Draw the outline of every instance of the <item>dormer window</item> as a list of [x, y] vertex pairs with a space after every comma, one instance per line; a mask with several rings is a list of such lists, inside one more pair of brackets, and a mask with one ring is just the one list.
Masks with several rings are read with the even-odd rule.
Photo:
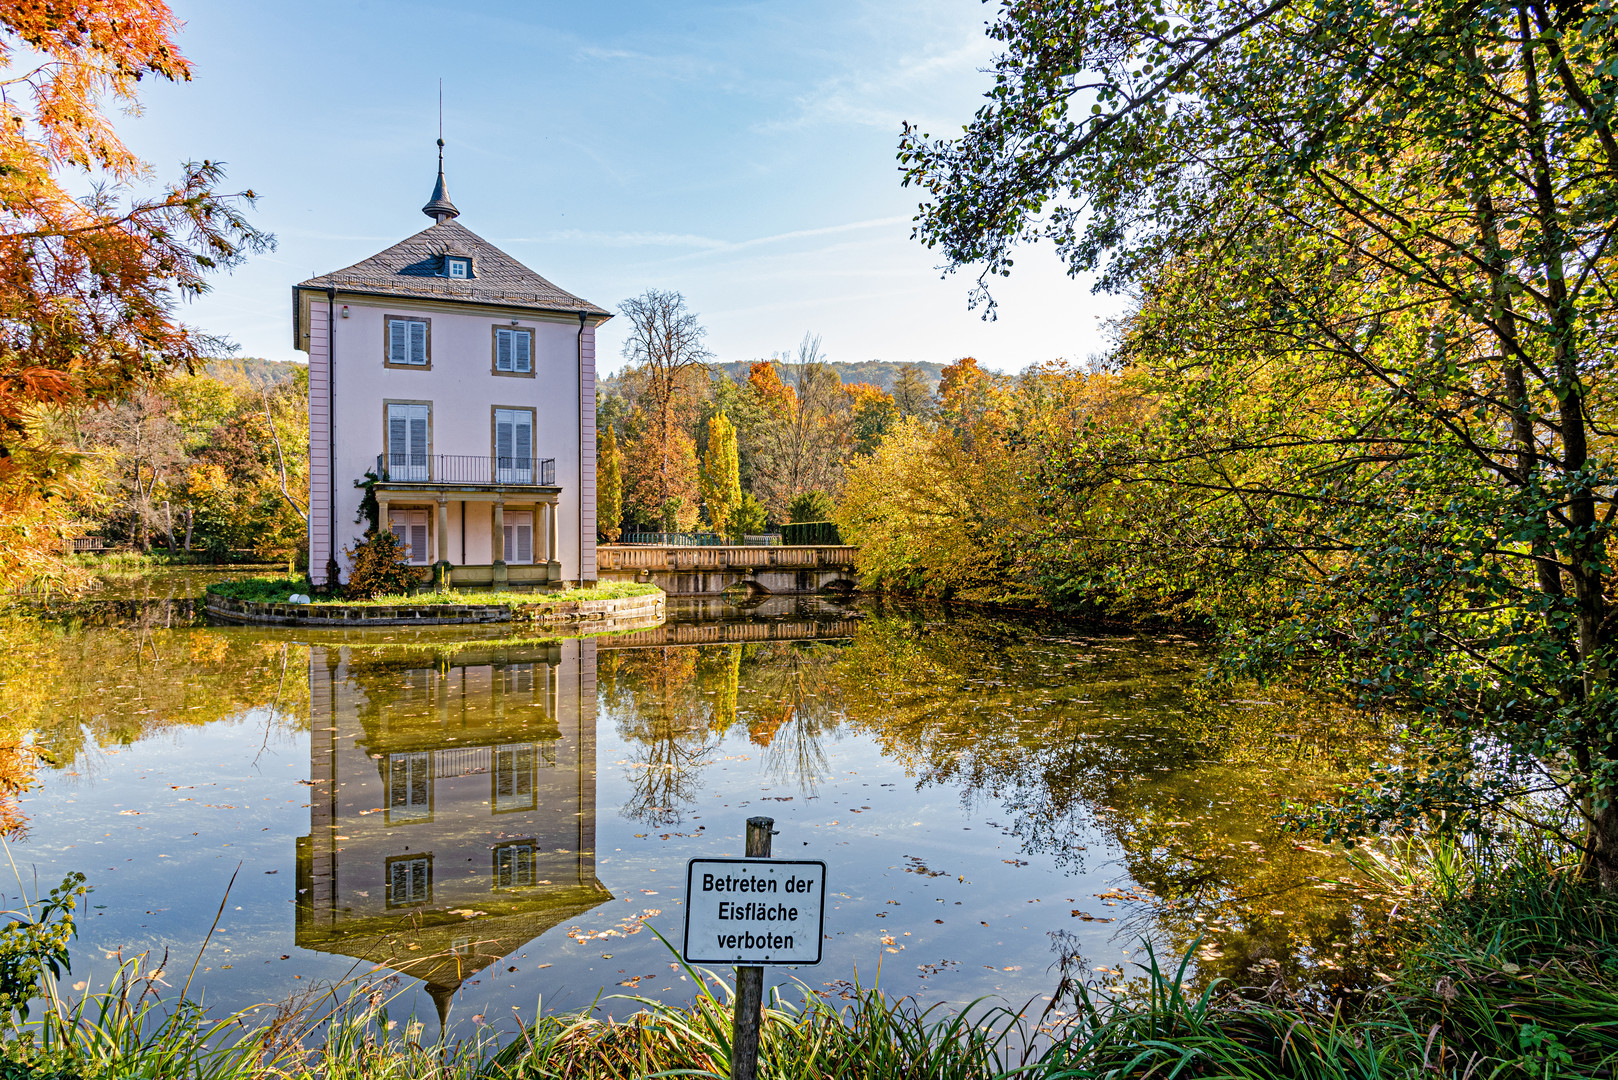
[[448, 277], [458, 279], [466, 279], [471, 277], [471, 259], [463, 257], [445, 256], [445, 273]]

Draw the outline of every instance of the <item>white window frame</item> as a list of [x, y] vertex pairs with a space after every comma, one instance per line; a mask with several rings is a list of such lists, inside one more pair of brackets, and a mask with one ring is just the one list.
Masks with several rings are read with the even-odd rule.
[[407, 558], [412, 566], [430, 566], [433, 562], [433, 514], [427, 509], [390, 507], [388, 528], [408, 551]]
[[512, 565], [529, 565], [534, 563], [534, 513], [530, 511], [520, 511], [506, 510], [504, 514], [504, 545], [505, 561]]
[[[432, 821], [433, 783], [432, 754], [425, 752], [390, 753], [387, 760], [387, 823], [391, 825]], [[402, 800], [395, 798], [401, 794]]]
[[535, 840], [522, 840], [501, 844], [494, 849], [493, 868], [494, 888], [528, 888], [539, 883], [539, 849]]
[[538, 767], [539, 755], [537, 746], [531, 742], [499, 745], [494, 748], [491, 772], [491, 809], [495, 813], [537, 810]]
[[464, 257], [447, 256], [445, 260], [445, 272], [448, 277], [460, 280], [470, 279], [471, 275], [471, 259]]
[[431, 367], [430, 334], [430, 319], [408, 316], [386, 315], [384, 319], [385, 327], [385, 364], [391, 367], [413, 367], [426, 369]]
[[[413, 906], [431, 903], [433, 888], [433, 856], [428, 854], [391, 858], [387, 864], [387, 906], [392, 907]], [[406, 887], [402, 888], [395, 887], [402, 883]], [[417, 890], [418, 877], [421, 888]]]
[[534, 333], [531, 328], [513, 327], [496, 327], [494, 335], [494, 372], [498, 374], [529, 375], [533, 373], [533, 357]]
[[386, 455], [386, 470], [390, 480], [423, 482], [431, 479], [432, 405], [427, 403], [411, 402], [388, 402], [385, 407]]
[[[494, 454], [495, 482], [503, 484], [532, 484], [534, 480], [534, 434], [536, 411], [530, 408], [507, 408], [495, 406], [493, 410], [493, 434], [492, 447]], [[511, 427], [502, 446], [502, 425]]]

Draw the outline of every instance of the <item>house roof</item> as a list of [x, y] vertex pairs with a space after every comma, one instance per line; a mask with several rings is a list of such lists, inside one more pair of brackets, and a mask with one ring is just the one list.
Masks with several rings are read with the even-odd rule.
[[[455, 301], [610, 317], [607, 311], [555, 285], [453, 219], [447, 218], [357, 264], [303, 281], [295, 289], [330, 289], [374, 295]], [[472, 277], [452, 279], [444, 276], [443, 262], [445, 254], [472, 258]]]

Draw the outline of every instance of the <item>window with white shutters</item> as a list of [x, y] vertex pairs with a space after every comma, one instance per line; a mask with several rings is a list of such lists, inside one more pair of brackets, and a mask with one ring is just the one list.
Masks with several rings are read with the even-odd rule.
[[494, 753], [493, 808], [495, 813], [535, 809], [537, 805], [536, 794], [536, 756], [534, 744], [528, 743], [497, 746]]
[[496, 477], [497, 483], [532, 483], [533, 463], [533, 411], [525, 409], [494, 409], [494, 442]]
[[390, 479], [405, 481], [425, 481], [430, 479], [429, 441], [431, 406], [423, 404], [406, 404], [392, 403], [387, 406], [387, 469]]
[[430, 320], [391, 316], [385, 316], [387, 361], [388, 366], [417, 367], [427, 367], [430, 363]]
[[506, 563], [527, 564], [533, 563], [533, 513], [526, 511], [506, 511], [504, 517], [504, 539], [505, 559]]
[[428, 565], [432, 562], [429, 531], [429, 512], [425, 510], [389, 509], [389, 528], [407, 550], [407, 559], [413, 565]]
[[387, 903], [389, 907], [429, 903], [432, 897], [432, 855], [408, 856], [395, 857], [388, 860]]
[[388, 758], [387, 781], [388, 792], [387, 821], [389, 825], [432, 820], [432, 788], [431, 755], [426, 752], [391, 753]]
[[538, 852], [534, 840], [522, 840], [499, 845], [494, 850], [494, 883], [496, 888], [517, 888], [533, 886], [538, 883]]
[[497, 326], [495, 330], [495, 358], [494, 369], [497, 374], [531, 374], [533, 370], [532, 355], [533, 330]]

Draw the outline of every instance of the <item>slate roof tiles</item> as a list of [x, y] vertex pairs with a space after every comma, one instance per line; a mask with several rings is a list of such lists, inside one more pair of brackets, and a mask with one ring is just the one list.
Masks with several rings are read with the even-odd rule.
[[[296, 287], [323, 290], [329, 288], [378, 295], [468, 302], [605, 316], [610, 313], [555, 285], [453, 219], [446, 219], [356, 264], [306, 280]], [[473, 265], [471, 279], [443, 277], [443, 259], [446, 254], [471, 257]]]

